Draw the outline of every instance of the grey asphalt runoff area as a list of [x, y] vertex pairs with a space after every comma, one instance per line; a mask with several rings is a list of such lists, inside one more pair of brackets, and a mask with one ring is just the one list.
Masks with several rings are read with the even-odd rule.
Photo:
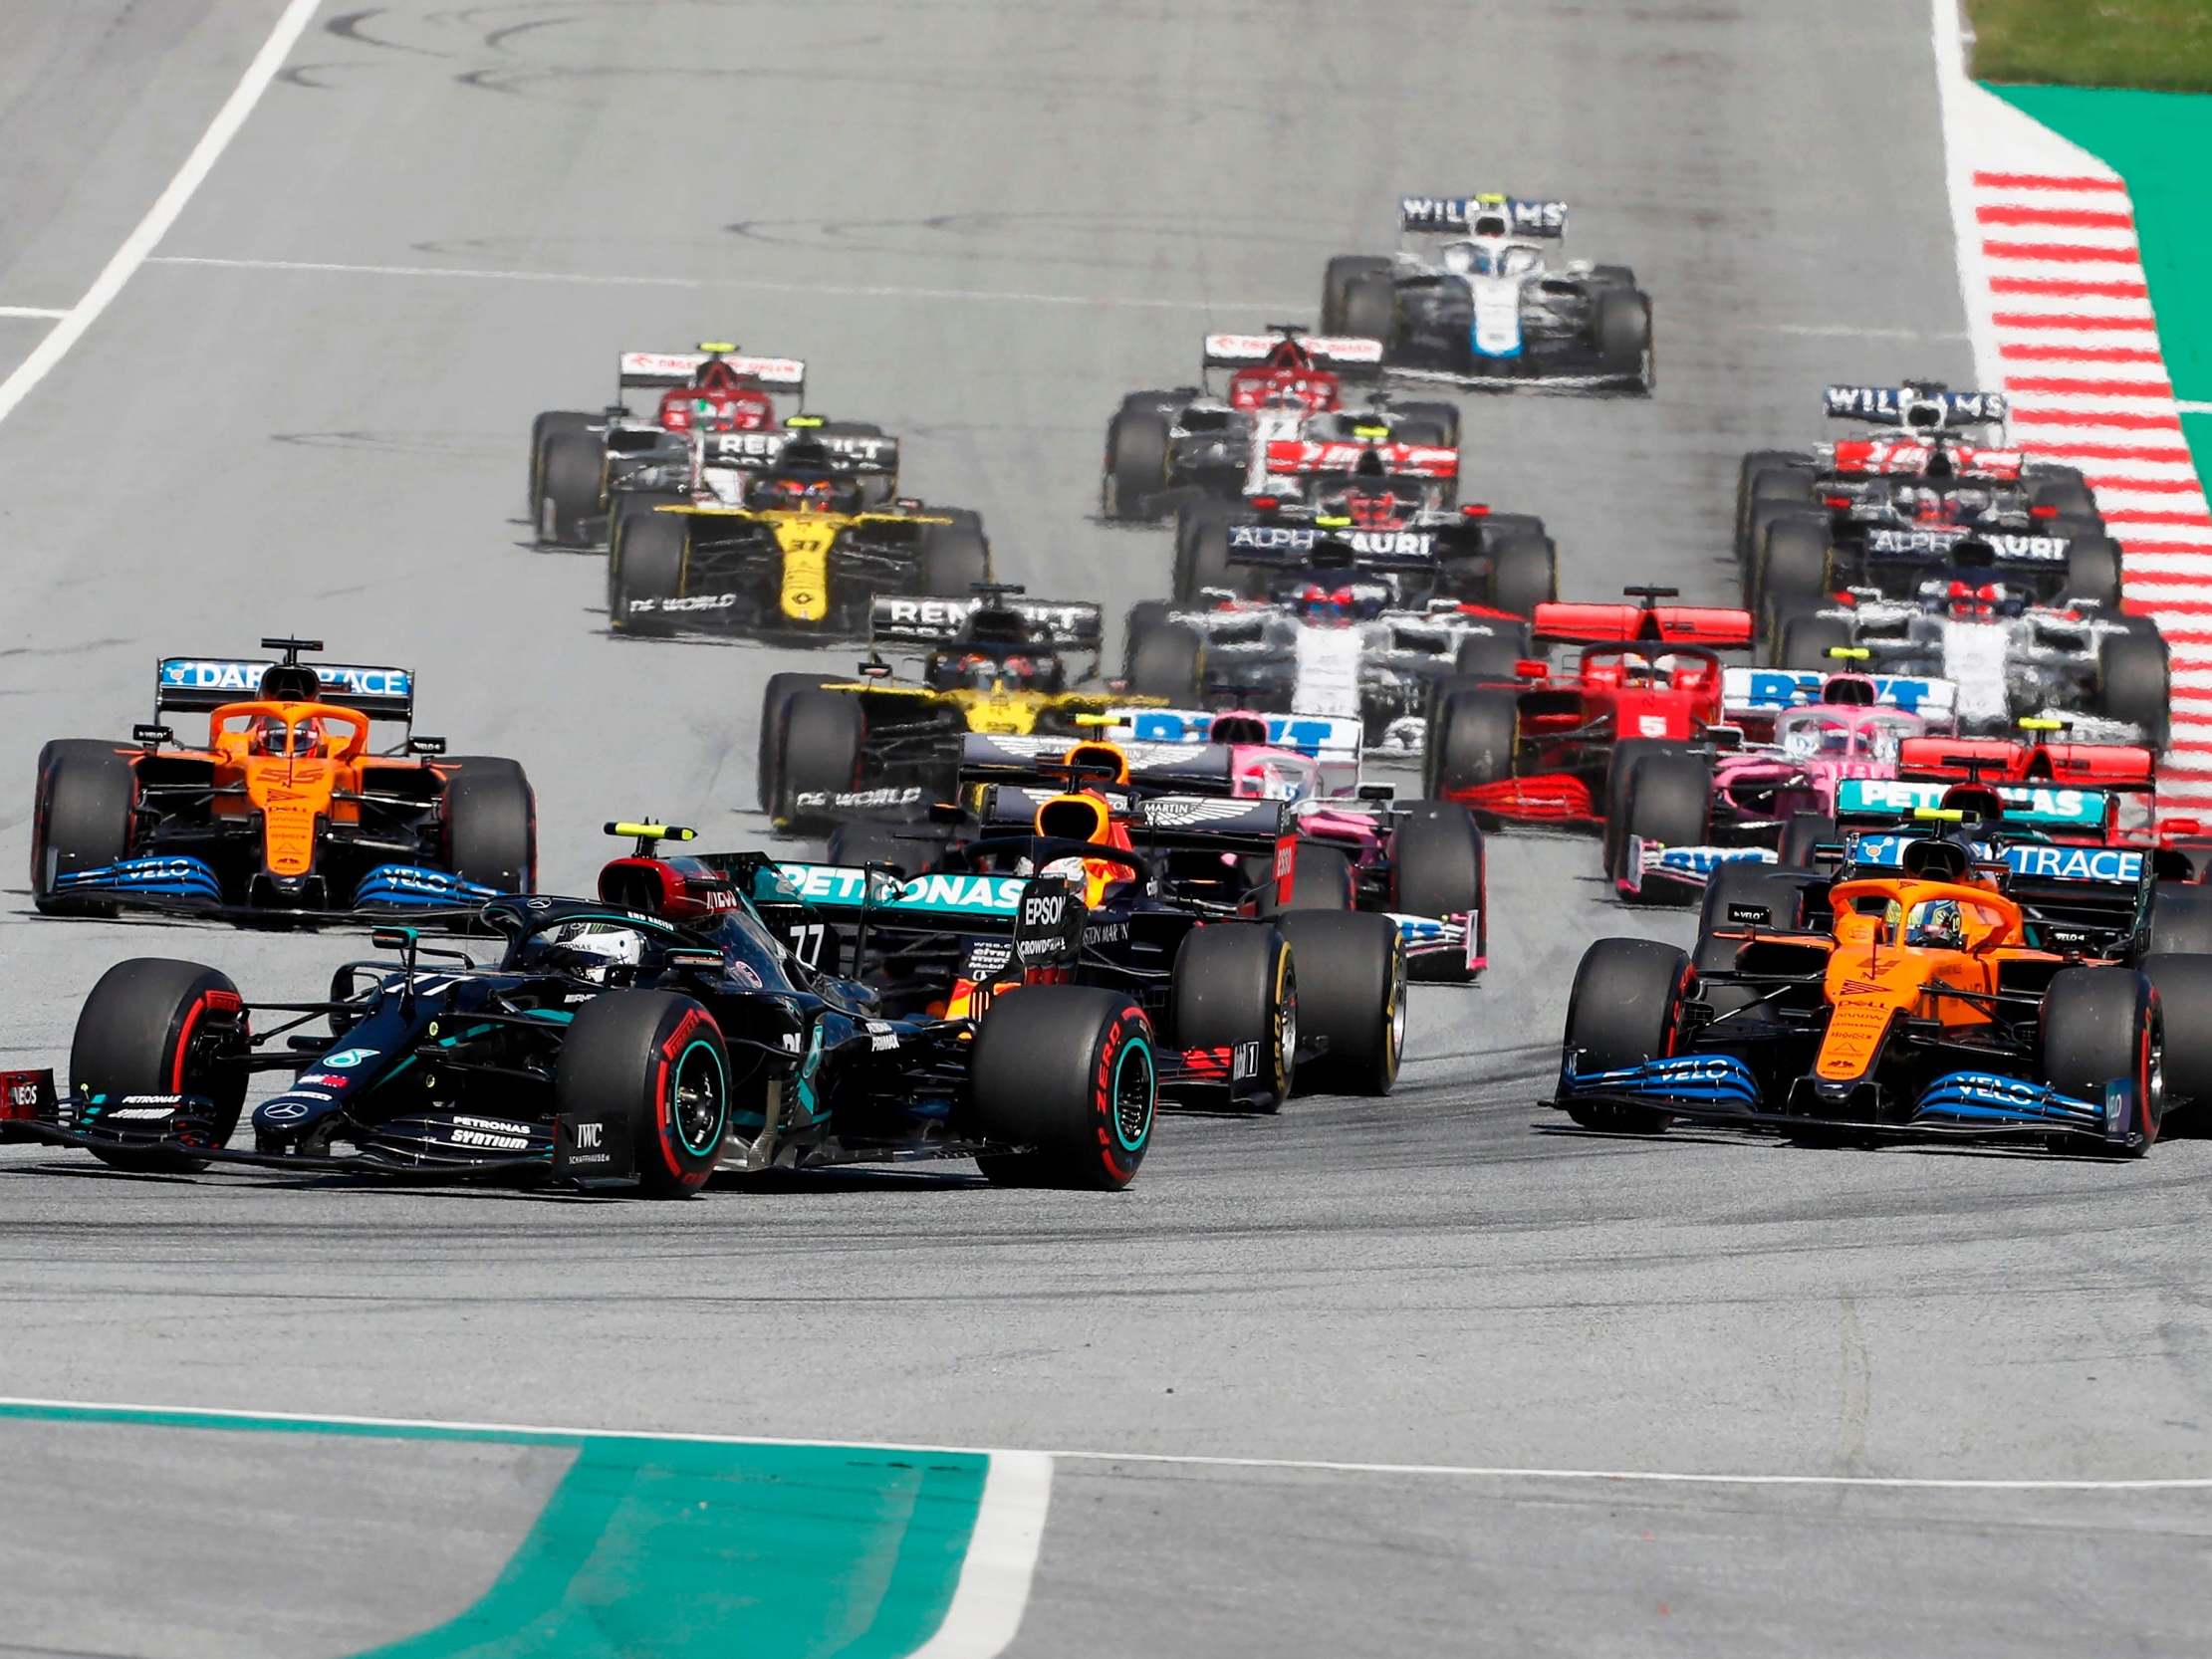
[[[653, 813], [748, 845], [760, 683], [812, 654], [609, 637], [601, 558], [534, 552], [520, 518], [530, 417], [606, 397], [615, 353], [720, 338], [809, 359], [813, 403], [903, 435], [910, 488], [984, 512], [1003, 570], [1038, 593], [1127, 603], [1165, 591], [1167, 537], [1095, 522], [1103, 426], [1122, 390], [1188, 379], [1203, 331], [1314, 316], [1326, 257], [1389, 245], [1395, 195], [1496, 187], [1572, 200], [1579, 254], [1631, 264], [1656, 299], [1659, 387], [1650, 401], [1543, 396], [1466, 402], [1468, 494], [1550, 519], [1571, 597], [1656, 581], [1724, 600], [1735, 460], [1750, 445], [1812, 440], [1823, 381], [1968, 376], [1924, 3], [1685, 0], [1549, 5], [823, 0], [808, 5], [531, 4], [455, 7], [326, 7], [152, 258], [0, 430], [0, 1066], [65, 1065], [77, 1003], [108, 963], [133, 953], [204, 959], [259, 996], [311, 993], [355, 947], [343, 939], [36, 919], [22, 883], [34, 753], [49, 736], [119, 735], [147, 714], [157, 653], [239, 653], [284, 630], [419, 671], [423, 730], [524, 762], [539, 789], [547, 885], [583, 887], [609, 852], [602, 820]], [[1136, 1187], [1114, 1198], [997, 1192], [960, 1165], [724, 1185], [682, 1206], [248, 1179], [137, 1179], [37, 1149], [0, 1153], [0, 1394], [273, 1410], [1262, 1460], [1300, 1467], [1063, 1458], [1018, 1655], [2201, 1653], [2212, 1630], [2212, 1499], [2204, 1490], [1577, 1481], [1510, 1470], [2086, 1483], [2212, 1476], [2202, 1139], [2127, 1164], [1965, 1151], [1814, 1152], [1685, 1130], [1657, 1142], [1577, 1134], [1542, 1110], [1574, 963], [1593, 936], [1690, 930], [1608, 902], [1590, 840], [1501, 834], [1492, 844], [1493, 971], [1480, 990], [1416, 992], [1406, 1081], [1389, 1102], [1302, 1098], [1279, 1119], [1168, 1118]], [[420, 1627], [488, 1582], [560, 1467], [554, 1454], [304, 1440], [0, 1423], [9, 1538], [166, 1563], [122, 1579], [0, 1572], [0, 1653], [332, 1654]], [[278, 0], [16, 0], [0, 69], [0, 308], [72, 306], [172, 173], [277, 20]], [[211, 1534], [226, 1599], [158, 1546]], [[0, 375], [46, 325], [0, 317]]]

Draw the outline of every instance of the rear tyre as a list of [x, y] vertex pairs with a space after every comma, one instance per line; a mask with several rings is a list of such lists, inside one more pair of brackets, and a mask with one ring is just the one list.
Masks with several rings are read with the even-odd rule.
[[1838, 842], [1842, 837], [1837, 819], [1826, 815], [1800, 812], [1793, 814], [1783, 827], [1778, 844], [1777, 866], [1795, 869], [1810, 868], [1813, 850], [1818, 844]]
[[1290, 950], [1281, 931], [1272, 924], [1213, 923], [1191, 929], [1178, 949], [1171, 976], [1172, 1040], [1179, 1049], [1227, 1051], [1232, 1058], [1243, 1044], [1257, 1044], [1257, 1090], [1235, 1103], [1266, 1112], [1277, 1112], [1294, 1085], [1299, 1026], [1299, 993]]
[[1172, 704], [1185, 705], [1197, 699], [1201, 684], [1203, 649], [1201, 637], [1192, 629], [1166, 622], [1150, 627], [1134, 640], [1128, 667], [1129, 690], [1138, 696], [1163, 698]]
[[[1780, 877], [1772, 866], [1737, 861], [1715, 869], [1705, 891], [1691, 962], [1699, 974], [1732, 971], [1742, 939], [1715, 936], [1721, 929], [1742, 930], [1754, 925], [1745, 912], [1763, 912], [1767, 919], [1756, 923], [1761, 930], [1794, 930], [1803, 925], [1803, 887], [1796, 881]], [[1728, 1013], [1757, 1001], [1760, 993], [1750, 987], [1711, 983], [1703, 988], [1703, 999], [1718, 1013]]]
[[2064, 473], [2043, 476], [2030, 483], [2029, 498], [2033, 505], [2054, 507], [2062, 516], [2095, 517], [2097, 509], [2093, 494], [2080, 473], [2071, 468]]
[[529, 443], [528, 479], [525, 496], [525, 509], [535, 528], [542, 499], [543, 467], [548, 440], [557, 432], [574, 432], [597, 424], [603, 416], [583, 411], [546, 411], [537, 415], [533, 421]]
[[2067, 550], [2067, 573], [2065, 596], [2092, 602], [2108, 612], [2117, 614], [2121, 603], [2121, 554], [2116, 544], [2102, 535], [2071, 540]]
[[1399, 442], [1457, 450], [1460, 446], [1461, 416], [1458, 406], [1450, 403], [1420, 401], [1393, 405], [1392, 437]]
[[989, 546], [979, 518], [961, 515], [948, 524], [930, 525], [922, 547], [919, 575], [921, 592], [969, 598], [977, 584], [987, 583], [991, 577]]
[[1354, 877], [1351, 858], [1339, 848], [1303, 839], [1295, 843], [1291, 894], [1287, 904], [1277, 904], [1272, 884], [1265, 890], [1260, 913], [1272, 915], [1293, 911], [1349, 911], [1354, 907]]
[[1511, 688], [1476, 687], [1450, 693], [1441, 707], [1425, 761], [1427, 779], [1424, 794], [1435, 798], [1512, 778], [1518, 751], [1519, 693]]
[[37, 763], [30, 847], [30, 886], [37, 910], [43, 914], [111, 917], [121, 913], [118, 904], [55, 895], [56, 877], [113, 863], [130, 854], [137, 788], [131, 763], [111, 741], [53, 739], [42, 747]]
[[1342, 312], [1342, 329], [1345, 334], [1382, 341], [1386, 358], [1395, 338], [1395, 299], [1394, 280], [1387, 266], [1355, 275], [1346, 286]]
[[816, 688], [798, 690], [785, 707], [771, 819], [780, 830], [830, 823], [833, 810], [826, 797], [858, 788], [865, 732], [863, 710], [856, 697]]
[[443, 792], [444, 856], [449, 870], [463, 880], [507, 893], [535, 892], [537, 861], [535, 796], [521, 765], [504, 757], [456, 757], [440, 764], [446, 775]]
[[2110, 1148], [2121, 1155], [2138, 1157], [2156, 1139], [2163, 1115], [2163, 1027], [2151, 980], [2126, 968], [2067, 968], [2054, 975], [2043, 999], [2040, 1033], [2042, 1074], [2054, 1087], [2079, 1098], [2099, 1101], [2106, 1084], [2118, 1078], [2134, 1081], [2137, 1101], [2134, 1144]]
[[566, 1033], [554, 1078], [555, 1112], [600, 1117], [613, 1108], [625, 1112], [640, 1193], [651, 1198], [681, 1198], [701, 1190], [714, 1169], [730, 1121], [730, 1070], [722, 1035], [710, 1012], [693, 999], [665, 991], [629, 989], [606, 992], [581, 1005]]
[[2142, 960], [2142, 971], [2157, 990], [2161, 1004], [2165, 1094], [2168, 1117], [2161, 1123], [2161, 1133], [2185, 1129], [2196, 1136], [2212, 1133], [2212, 954], [2165, 954], [2155, 949]]
[[1362, 255], [1341, 255], [1330, 258], [1326, 268], [1322, 309], [1321, 332], [1325, 335], [1356, 334], [1346, 323], [1347, 299], [1352, 286], [1362, 279], [1388, 273], [1391, 261], [1385, 257]]
[[1598, 373], [1648, 387], [1649, 380], [1647, 358], [1651, 336], [1650, 302], [1632, 288], [1606, 286], [1595, 294], [1590, 339], [1598, 358]]
[[1747, 572], [1755, 565], [1766, 522], [1794, 510], [1810, 507], [1816, 470], [1799, 456], [1769, 452], [1776, 458], [1748, 471], [1739, 500], [1736, 537], [1738, 559]]
[[1773, 605], [1779, 612], [1790, 606], [1816, 607], [1833, 590], [1833, 556], [1827, 523], [1814, 517], [1794, 517], [1777, 520], [1769, 526], [1758, 564], [1754, 609]]
[[1139, 1008], [1120, 992], [1085, 987], [1048, 985], [1023, 988], [996, 999], [980, 1021], [970, 1055], [968, 1125], [979, 1138], [1025, 1150], [981, 1154], [976, 1161], [988, 1179], [1002, 1185], [1108, 1191], [1128, 1186], [1148, 1149], [1157, 1105], [1157, 1060], [1151, 1028]]
[[[71, 1053], [70, 1077], [73, 1093], [99, 1095], [111, 1102], [130, 1094], [190, 1094], [206, 1096], [214, 1104], [210, 1146], [221, 1149], [235, 1130], [246, 1087], [245, 1023], [234, 982], [216, 969], [173, 959], [139, 958], [117, 963], [95, 984], [78, 1017]], [[206, 1159], [174, 1152], [101, 1147], [93, 1155], [114, 1167], [140, 1171], [185, 1172], [205, 1167]]]
[[666, 603], [683, 595], [689, 524], [687, 516], [653, 511], [627, 511], [618, 518], [611, 545], [609, 575], [609, 625], [616, 631], [645, 636], [662, 636], [673, 630]]
[[1832, 651], [1850, 648], [1854, 640], [1849, 622], [1816, 612], [1799, 612], [1781, 618], [1773, 658], [1775, 667], [1833, 673], [1847, 671], [1848, 663], [1832, 655]]
[[[1688, 956], [1677, 948], [1651, 940], [1610, 938], [1594, 942], [1578, 967], [1567, 1015], [1565, 1047], [1582, 1053], [1581, 1066], [1587, 1072], [1620, 1069], [1671, 1054], [1679, 1028], [1681, 1003], [1692, 973]], [[1595, 1102], [1569, 1107], [1570, 1118], [1586, 1127], [1632, 1133], [1657, 1133], [1667, 1128], [1671, 1115], [1653, 1108]]]
[[1554, 600], [1557, 594], [1557, 548], [1549, 537], [1539, 536], [1516, 536], [1494, 549], [1491, 599], [1493, 607], [1524, 616], [1533, 616], [1537, 604]]
[[1368, 913], [1296, 910], [1278, 923], [1290, 944], [1294, 963], [1304, 963], [1299, 973], [1300, 1018], [1307, 1035], [1327, 1039], [1326, 1053], [1299, 1076], [1303, 1086], [1380, 1097], [1393, 1088], [1402, 1056], [1407, 1004], [1405, 958], [1397, 927], [1388, 917]]
[[1229, 525], [1217, 512], [1195, 514], [1179, 526], [1173, 589], [1174, 598], [1184, 602], [1197, 602], [1206, 588], [1238, 591], [1229, 560]]
[[[1678, 754], [1651, 754], [1639, 759], [1626, 780], [1617, 833], [1608, 825], [1608, 836], [1614, 846], [1614, 874], [1617, 880], [1628, 874], [1627, 861], [1636, 838], [1666, 846], [1701, 845], [1708, 839], [1712, 779], [1711, 764], [1701, 756]], [[1687, 903], [1687, 897], [1677, 884], [1662, 881], [1644, 890], [1621, 894], [1629, 903]]]
[[1469, 954], [1480, 958], [1485, 898], [1485, 842], [1473, 815], [1464, 808], [1444, 800], [1409, 803], [1401, 815], [1390, 841], [1390, 907], [1399, 914], [1437, 918], [1461, 917], [1476, 937], [1476, 950], [1409, 957], [1408, 977], [1422, 981], [1471, 982], [1480, 971], [1467, 965]]
[[544, 546], [579, 548], [592, 546], [583, 521], [601, 512], [604, 469], [604, 441], [599, 433], [575, 427], [548, 433], [539, 452], [533, 500], [533, 518], [538, 540]]
[[1511, 682], [1517, 680], [1517, 666], [1527, 653], [1522, 640], [1500, 634], [1470, 634], [1461, 639], [1455, 653], [1453, 676], [1457, 678]]
[[2155, 631], [2103, 635], [2099, 649], [2096, 705], [2099, 713], [2141, 728], [2151, 746], [2162, 748], [2168, 739], [2170, 702], [2168, 656], [2164, 641]]
[[1167, 489], [1170, 417], [1147, 401], [1129, 400], [1112, 416], [1107, 432], [1102, 507], [1105, 518], [1123, 520], [1153, 519], [1161, 513], [1160, 498]]

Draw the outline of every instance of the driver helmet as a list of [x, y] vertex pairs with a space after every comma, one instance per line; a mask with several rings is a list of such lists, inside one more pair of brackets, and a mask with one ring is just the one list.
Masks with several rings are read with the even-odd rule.
[[836, 509], [838, 494], [835, 480], [819, 477], [771, 476], [762, 479], [753, 492], [755, 506], [772, 510], [828, 512]]
[[594, 984], [607, 985], [614, 968], [622, 966], [634, 968], [641, 960], [642, 938], [634, 930], [597, 921], [577, 921], [548, 930], [547, 943], [570, 956], [567, 963], [578, 976]]
[[1037, 873], [1041, 877], [1063, 880], [1079, 891], [1087, 886], [1090, 873], [1085, 859], [1080, 856], [1070, 855], [1049, 860]]
[[1964, 946], [1963, 916], [1958, 901], [1950, 899], [1928, 901], [1916, 907], [1907, 929], [1905, 942], [1909, 946], [1960, 949]]
[[[1502, 258], [1501, 251], [1473, 240], [1460, 240], [1448, 244], [1441, 253], [1445, 271], [1457, 276], [1494, 276], [1500, 273]], [[1504, 235], [1503, 225], [1493, 234]]]
[[256, 720], [249, 733], [249, 752], [255, 755], [304, 758], [321, 753], [325, 735], [324, 722], [313, 716], [289, 723], [283, 716], [265, 715]]

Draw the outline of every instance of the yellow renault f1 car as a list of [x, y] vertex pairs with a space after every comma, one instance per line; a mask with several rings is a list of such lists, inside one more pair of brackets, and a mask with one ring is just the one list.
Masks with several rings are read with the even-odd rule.
[[965, 592], [990, 577], [990, 555], [979, 515], [965, 509], [928, 509], [918, 500], [890, 495], [898, 472], [897, 440], [866, 427], [795, 415], [784, 430], [692, 433], [690, 484], [670, 496], [633, 496], [615, 515], [610, 543], [609, 615], [616, 632], [663, 635], [679, 631], [849, 637], [860, 632], [876, 593]]
[[[789, 672], [771, 677], [763, 699], [759, 771], [760, 803], [779, 829], [817, 828], [858, 815], [912, 809], [950, 797], [966, 734], [1081, 736], [1112, 710], [1162, 700], [1130, 697], [1107, 686], [1086, 689], [1096, 670], [1103, 629], [1101, 607], [1093, 602], [1027, 599], [1019, 587], [980, 583], [969, 595], [878, 596], [870, 605], [871, 646], [928, 647], [919, 683], [899, 683], [876, 648], [852, 681]], [[1082, 672], [1071, 675], [1068, 658], [1082, 654], [1092, 659]]]

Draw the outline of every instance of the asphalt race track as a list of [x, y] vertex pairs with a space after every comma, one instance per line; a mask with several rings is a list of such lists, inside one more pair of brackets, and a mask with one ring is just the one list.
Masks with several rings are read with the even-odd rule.
[[[158, 652], [238, 652], [281, 630], [419, 671], [422, 729], [526, 764], [539, 790], [546, 884], [587, 884], [614, 815], [664, 814], [724, 845], [750, 842], [759, 684], [795, 653], [610, 638], [601, 559], [533, 552], [520, 519], [530, 416], [604, 398], [616, 353], [720, 337], [810, 360], [813, 403], [904, 435], [909, 487], [984, 512], [1003, 571], [1041, 592], [1126, 603], [1165, 589], [1167, 538], [1094, 522], [1103, 428], [1121, 390], [1188, 378], [1205, 329], [1312, 316], [1329, 254], [1387, 246], [1395, 193], [1497, 186], [1570, 198], [1580, 254], [1632, 263], [1658, 310], [1654, 399], [1495, 398], [1466, 405], [1469, 493], [1550, 518], [1573, 597], [1651, 580], [1722, 598], [1736, 458], [1752, 443], [1811, 439], [1823, 380], [1968, 375], [1923, 2], [1404, 0], [1396, 6], [1002, 0], [429, 5], [325, 8], [150, 260], [0, 428], [0, 1066], [64, 1065], [78, 1001], [121, 955], [189, 955], [266, 996], [323, 984], [345, 940], [35, 919], [23, 886], [33, 755], [47, 737], [121, 734], [148, 712]], [[1388, 1103], [1309, 1097], [1275, 1120], [1168, 1119], [1133, 1189], [1106, 1199], [993, 1191], [961, 1166], [732, 1185], [685, 1205], [116, 1175], [64, 1154], [0, 1153], [0, 1395], [1113, 1455], [1061, 1459], [1018, 1654], [2183, 1652], [2212, 1628], [2212, 1490], [2108, 1485], [2212, 1476], [2203, 1139], [2162, 1143], [2139, 1164], [1966, 1152], [1820, 1152], [1679, 1131], [1660, 1142], [1578, 1134], [1540, 1109], [1575, 960], [1603, 932], [1689, 933], [1610, 904], [1588, 841], [1493, 841], [1493, 974], [1481, 990], [1417, 992], [1407, 1079]], [[560, 1453], [417, 1446], [371, 1459], [339, 1441], [0, 1420], [11, 1563], [0, 1580], [0, 1654], [340, 1655], [407, 1635], [481, 1593], [559, 1476]], [[0, 376], [71, 307], [172, 175], [277, 21], [280, 0], [13, 0], [0, 87]], [[1801, 1483], [1573, 1480], [1542, 1471], [1812, 1478]], [[139, 1563], [128, 1591], [83, 1576], [87, 1553]]]

